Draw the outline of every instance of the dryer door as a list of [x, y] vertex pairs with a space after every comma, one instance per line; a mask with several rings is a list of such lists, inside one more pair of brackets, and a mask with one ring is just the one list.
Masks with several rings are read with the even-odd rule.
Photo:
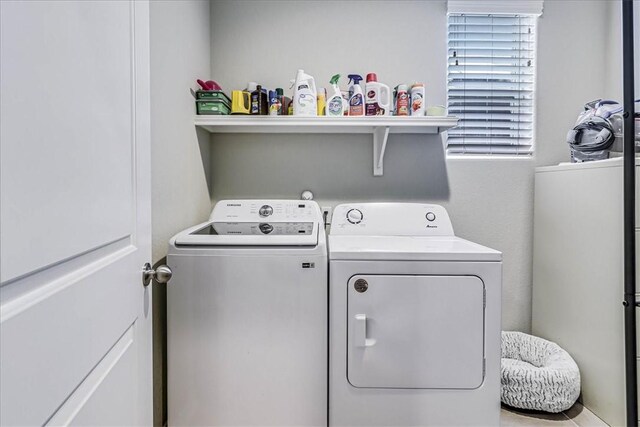
[[355, 275], [348, 281], [348, 380], [354, 387], [373, 388], [418, 388], [475, 389], [482, 384], [484, 376], [484, 284], [478, 276]]

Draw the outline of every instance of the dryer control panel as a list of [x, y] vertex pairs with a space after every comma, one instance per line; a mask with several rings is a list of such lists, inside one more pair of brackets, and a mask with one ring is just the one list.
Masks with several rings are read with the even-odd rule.
[[334, 209], [331, 226], [331, 234], [336, 235], [401, 236], [454, 236], [453, 228], [447, 212], [441, 205], [413, 203], [355, 203], [339, 205]]

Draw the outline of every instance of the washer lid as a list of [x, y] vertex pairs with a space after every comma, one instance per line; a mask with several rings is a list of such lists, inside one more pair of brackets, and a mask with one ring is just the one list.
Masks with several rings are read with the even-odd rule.
[[406, 260], [411, 261], [415, 260], [428, 261], [501, 261], [503, 253], [454, 236], [359, 236], [329, 235], [329, 260]]

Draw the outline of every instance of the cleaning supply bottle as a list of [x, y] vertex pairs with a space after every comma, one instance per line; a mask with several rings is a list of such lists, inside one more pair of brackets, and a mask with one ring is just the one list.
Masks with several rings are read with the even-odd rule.
[[349, 74], [348, 77], [350, 80], [349, 95], [348, 116], [365, 116], [364, 101], [364, 97], [362, 89], [360, 82], [363, 78], [357, 74]]
[[[285, 105], [286, 116], [287, 115], [292, 116], [293, 114], [293, 94], [291, 98], [286, 97], [288, 98], [288, 99]], [[290, 82], [290, 89], [294, 88], [295, 84], [295, 79], [291, 79]]]
[[278, 113], [278, 115], [286, 115], [286, 107], [285, 109], [286, 101], [286, 97], [284, 96], [284, 92], [282, 88], [276, 88], [276, 92], [278, 99], [280, 103], [280, 107]]
[[414, 83], [411, 88], [410, 95], [411, 93], [411, 116], [424, 116], [426, 107], [425, 104], [425, 88], [423, 83]]
[[397, 115], [396, 109], [397, 105], [397, 97], [398, 87], [401, 85], [398, 85], [393, 88], [391, 101], [392, 99], [391, 106], [390, 115], [394, 116]]
[[365, 113], [367, 116], [382, 115], [389, 115], [391, 104], [391, 93], [388, 85], [377, 82], [377, 77], [375, 73], [367, 74], [365, 89], [366, 96], [365, 105]]
[[409, 107], [409, 89], [408, 85], [402, 84], [397, 86], [395, 113], [396, 116], [409, 116], [410, 112]]
[[268, 98], [267, 94], [266, 89], [263, 89], [261, 85], [256, 85], [256, 89], [251, 93], [251, 115], [268, 115]]
[[317, 90], [314, 78], [307, 74], [306, 75], [302, 69], [298, 69], [294, 85], [293, 108], [293, 115], [304, 116], [317, 116]]
[[349, 94], [348, 90], [342, 90], [341, 93], [342, 93], [343, 101], [343, 114], [344, 116], [348, 116], [349, 108], [348, 109], [349, 103]]
[[281, 101], [277, 91], [276, 90], [272, 90], [270, 91], [269, 92], [269, 115], [272, 116], [276, 116], [281, 114]]
[[331, 77], [330, 82], [332, 86], [327, 102], [326, 115], [334, 117], [343, 116], [346, 104], [341, 91], [338, 85], [338, 81], [341, 75], [337, 74]]
[[249, 82], [248, 81], [247, 86], [244, 90], [245, 91], [251, 93], [256, 90], [257, 84], [256, 82]]
[[323, 116], [325, 115], [326, 103], [326, 93], [325, 88], [319, 88], [317, 94], [317, 115], [319, 116]]

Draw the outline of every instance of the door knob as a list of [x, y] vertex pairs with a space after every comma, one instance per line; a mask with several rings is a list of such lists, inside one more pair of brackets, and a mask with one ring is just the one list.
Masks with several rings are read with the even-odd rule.
[[142, 280], [145, 287], [149, 285], [153, 279], [160, 284], [165, 284], [171, 279], [172, 275], [172, 271], [169, 266], [163, 265], [159, 266], [155, 270], [152, 268], [150, 263], [146, 263], [143, 268]]

